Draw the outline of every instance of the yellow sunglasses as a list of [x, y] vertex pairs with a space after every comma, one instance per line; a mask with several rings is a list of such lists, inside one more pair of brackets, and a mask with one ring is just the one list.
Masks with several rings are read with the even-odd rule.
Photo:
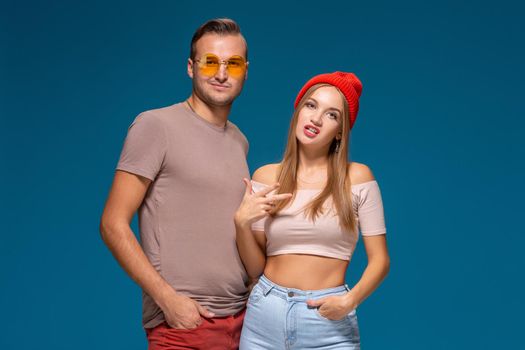
[[216, 75], [220, 68], [221, 64], [225, 64], [227, 69], [228, 75], [234, 78], [239, 78], [243, 77], [246, 71], [247, 63], [243, 57], [236, 55], [232, 56], [226, 60], [221, 60], [214, 54], [208, 53], [203, 55], [200, 59], [196, 59], [193, 61], [197, 62], [201, 73], [206, 76], [211, 77]]

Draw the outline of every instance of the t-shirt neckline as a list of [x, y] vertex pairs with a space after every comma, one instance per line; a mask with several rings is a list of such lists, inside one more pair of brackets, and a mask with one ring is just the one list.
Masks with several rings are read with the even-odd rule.
[[231, 121], [227, 120], [225, 125], [223, 126], [219, 126], [214, 124], [203, 118], [199, 115], [191, 110], [190, 108], [185, 105], [187, 103], [183, 102], [180, 102], [175, 105], [183, 109], [189, 115], [193, 118], [198, 121], [202, 124], [207, 126], [216, 131], [224, 133], [228, 129], [230, 122]]

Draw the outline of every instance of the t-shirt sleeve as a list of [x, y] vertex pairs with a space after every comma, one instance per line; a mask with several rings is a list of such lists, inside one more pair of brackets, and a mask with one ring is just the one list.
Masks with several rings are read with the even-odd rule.
[[167, 147], [167, 140], [164, 128], [162, 126], [159, 119], [153, 115], [146, 112], [137, 116], [129, 128], [116, 170], [121, 170], [145, 177], [153, 181], [161, 169], [164, 161]]
[[360, 231], [363, 236], [369, 236], [382, 234], [386, 234], [386, 230], [383, 205], [380, 190], [377, 181], [371, 181], [366, 183], [357, 185], [359, 186], [358, 199], [358, 208], [357, 212]]
[[[251, 229], [252, 227], [252, 231], [265, 231], [265, 225], [269, 217], [265, 217], [253, 223], [252, 224]], [[252, 189], [254, 193], [256, 193], [262, 190], [268, 186], [262, 183], [256, 182], [257, 181], [252, 181]]]

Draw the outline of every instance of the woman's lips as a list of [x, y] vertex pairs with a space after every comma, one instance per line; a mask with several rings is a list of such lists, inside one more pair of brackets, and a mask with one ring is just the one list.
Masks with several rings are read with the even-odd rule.
[[310, 138], [314, 138], [318, 135], [320, 131], [319, 128], [315, 127], [311, 125], [306, 125], [303, 130], [304, 134], [308, 137]]

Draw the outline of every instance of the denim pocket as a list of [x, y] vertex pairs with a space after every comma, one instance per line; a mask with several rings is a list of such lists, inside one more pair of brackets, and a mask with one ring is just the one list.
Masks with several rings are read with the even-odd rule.
[[257, 283], [253, 288], [249, 296], [248, 301], [248, 305], [252, 305], [258, 302], [263, 295], [262, 289], [261, 288], [259, 284]]
[[320, 319], [326, 322], [328, 322], [336, 324], [348, 324], [349, 322], [349, 320], [348, 315], [345, 315], [342, 319], [336, 320], [329, 319], [321, 315], [319, 311], [319, 308], [315, 308], [313, 309], [316, 316]]

